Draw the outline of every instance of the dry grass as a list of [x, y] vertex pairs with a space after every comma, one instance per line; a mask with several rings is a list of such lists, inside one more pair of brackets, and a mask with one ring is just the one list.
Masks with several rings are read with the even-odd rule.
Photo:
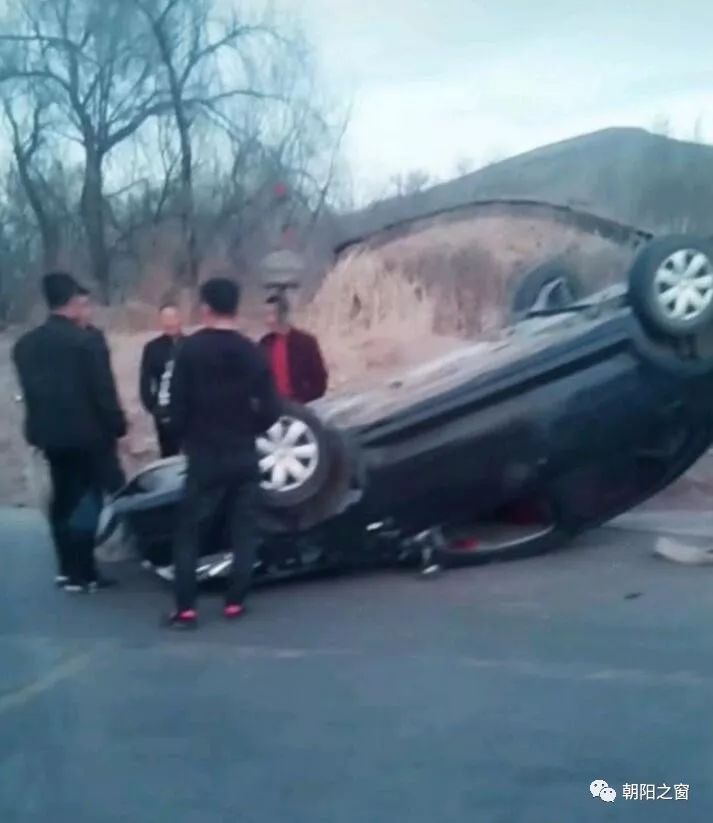
[[318, 333], [334, 376], [332, 386], [338, 388], [381, 371], [397, 369], [454, 347], [458, 340], [487, 337], [507, 325], [509, 301], [515, 278], [542, 262], [560, 255], [573, 268], [588, 291], [594, 291], [623, 276], [631, 257], [630, 251], [620, 249], [611, 242], [550, 220], [516, 217], [488, 216], [443, 224], [435, 222], [419, 232], [372, 245], [358, 246], [341, 258], [328, 275], [302, 317], [305, 325]]

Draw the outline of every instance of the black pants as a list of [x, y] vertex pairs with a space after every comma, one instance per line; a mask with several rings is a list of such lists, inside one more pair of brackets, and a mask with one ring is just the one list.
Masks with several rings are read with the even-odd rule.
[[160, 454], [161, 458], [165, 458], [175, 456], [180, 453], [180, 443], [170, 423], [155, 419], [155, 425]]
[[50, 470], [52, 489], [49, 518], [50, 526], [57, 557], [58, 573], [77, 583], [88, 583], [96, 580], [96, 569], [94, 559], [94, 545], [102, 495], [102, 480], [101, 457], [92, 452], [80, 450], [48, 450], [46, 456]]
[[126, 483], [126, 477], [117, 453], [117, 448], [115, 442], [105, 448], [99, 457], [102, 479], [102, 489], [105, 494], [113, 494], [119, 491]]
[[[189, 462], [186, 489], [179, 516], [178, 531], [174, 548], [176, 608], [180, 611], [195, 608], [197, 593], [196, 567], [206, 536], [214, 533], [218, 517], [224, 521], [233, 555], [232, 571], [226, 596], [227, 604], [242, 604], [248, 592], [260, 536], [257, 517], [259, 486], [255, 479], [246, 479], [244, 471], [196, 471]], [[222, 550], [222, 545], [215, 545], [215, 554]]]

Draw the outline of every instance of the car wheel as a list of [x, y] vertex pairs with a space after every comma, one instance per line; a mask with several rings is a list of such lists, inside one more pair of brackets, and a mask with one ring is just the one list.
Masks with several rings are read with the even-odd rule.
[[526, 558], [546, 553], [561, 547], [573, 535], [560, 513], [560, 507], [556, 500], [549, 498], [523, 498], [505, 506], [487, 520], [444, 529], [444, 541], [441, 549], [444, 565], [448, 567], [459, 567]]
[[273, 508], [291, 508], [302, 504], [318, 495], [329, 475], [331, 460], [330, 438], [326, 429], [316, 414], [309, 409], [294, 403], [285, 403], [283, 415], [268, 431], [257, 439], [260, 475], [260, 483], [267, 506]]
[[306, 531], [345, 512], [360, 502], [366, 483], [365, 468], [358, 449], [344, 433], [328, 427], [325, 431], [327, 439], [328, 472], [320, 488], [311, 498], [300, 504], [278, 508], [267, 506], [263, 507], [260, 514], [261, 528], [264, 533], [273, 535]]
[[449, 568], [456, 568], [528, 558], [547, 553], [561, 547], [569, 539], [569, 533], [554, 525], [545, 529], [520, 529], [500, 527], [481, 529], [477, 537], [466, 535], [448, 534], [448, 547], [442, 551], [444, 565]]
[[545, 304], [541, 308], [558, 308], [577, 301], [583, 295], [583, 289], [576, 275], [564, 264], [554, 261], [549, 261], [529, 271], [519, 282], [513, 294], [511, 302], [511, 313], [514, 320], [520, 320], [542, 300]]
[[632, 308], [643, 325], [653, 334], [679, 338], [694, 336], [713, 324], [713, 244], [707, 240], [690, 236], [669, 236], [652, 240], [639, 253], [632, 265], [629, 275], [629, 295]]

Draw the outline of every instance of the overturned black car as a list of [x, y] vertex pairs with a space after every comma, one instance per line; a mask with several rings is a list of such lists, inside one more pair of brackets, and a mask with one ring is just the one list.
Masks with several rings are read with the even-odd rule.
[[[684, 473], [713, 442], [713, 246], [706, 240], [683, 236], [652, 239], [638, 253], [625, 284], [607, 289], [582, 302], [552, 303], [558, 282], [545, 282], [530, 312], [499, 341], [469, 345], [368, 392], [324, 398], [308, 407], [286, 406], [284, 418], [258, 440], [264, 499], [263, 520], [265, 540], [255, 574], [270, 576], [384, 560], [420, 563], [423, 569], [542, 553], [644, 501]], [[153, 463], [132, 480], [103, 511], [99, 538], [104, 541], [119, 523], [144, 561], [169, 580], [172, 576], [171, 541], [175, 508], [181, 497], [185, 468], [181, 458]], [[220, 522], [207, 538], [198, 573], [202, 579], [223, 576], [230, 563]]]

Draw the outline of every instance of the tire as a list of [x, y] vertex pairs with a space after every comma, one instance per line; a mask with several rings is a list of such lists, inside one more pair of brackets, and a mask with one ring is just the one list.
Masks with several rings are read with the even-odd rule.
[[[292, 402], [285, 402], [283, 416], [267, 433], [257, 439], [257, 444], [261, 475], [261, 485], [264, 503], [270, 509], [293, 509], [313, 499], [320, 494], [329, 477], [334, 456], [330, 433], [315, 413], [308, 408]], [[297, 475], [297, 467], [301, 467], [301, 475]]]
[[446, 549], [441, 552], [441, 556], [444, 568], [462, 568], [499, 562], [506, 562], [530, 558], [551, 552], [563, 547], [571, 537], [567, 531], [555, 525], [550, 531], [537, 535], [533, 535], [530, 539], [519, 541], [495, 551], [476, 551], [471, 552]]
[[341, 514], [359, 502], [366, 484], [364, 469], [358, 450], [343, 433], [327, 427], [326, 432], [328, 443], [329, 466], [327, 475], [322, 485], [311, 498], [300, 504], [278, 508], [266, 506], [261, 510], [261, 527], [264, 533], [274, 535], [306, 531]]
[[[568, 521], [558, 495], [549, 492], [543, 499], [523, 500], [500, 510], [500, 516], [490, 522], [490, 536], [487, 523], [473, 524], [447, 531], [442, 549], [443, 565], [447, 568], [457, 568], [530, 558], [557, 550], [566, 545], [576, 531]], [[456, 548], [459, 535], [476, 539], [475, 545], [464, 550]], [[525, 506], [523, 520], [522, 502]]]
[[581, 298], [584, 290], [577, 276], [565, 265], [557, 261], [549, 261], [529, 271], [519, 282], [513, 294], [511, 302], [511, 314], [515, 320], [522, 319], [535, 304], [544, 287], [561, 279], [569, 294], [563, 302], [575, 301]]
[[639, 253], [632, 264], [629, 274], [629, 299], [634, 312], [644, 328], [654, 336], [680, 338], [692, 337], [713, 326], [713, 243], [703, 238], [682, 235], [657, 238], [648, 243]]

